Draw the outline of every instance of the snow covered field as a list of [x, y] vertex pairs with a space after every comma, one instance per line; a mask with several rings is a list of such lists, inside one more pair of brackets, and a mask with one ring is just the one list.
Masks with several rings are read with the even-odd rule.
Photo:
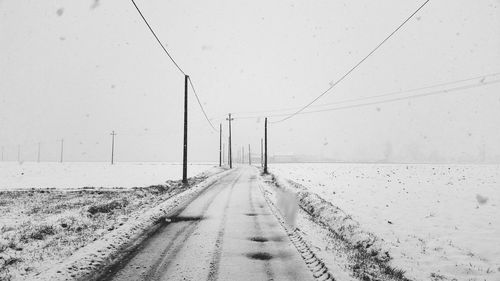
[[387, 248], [393, 258], [393, 266], [404, 269], [408, 278], [419, 280], [500, 280], [500, 165], [443, 165], [421, 164], [338, 164], [271, 164], [271, 172], [303, 185], [348, 213], [366, 229], [384, 240]]
[[[40, 163], [32, 162], [27, 162], [20, 164], [16, 162], [0, 162], [0, 189], [39, 188], [69, 188], [92, 187], [121, 187], [125, 188], [136, 187], [142, 187], [151, 185], [162, 184], [167, 180], [179, 180], [182, 176], [182, 165], [177, 163], [151, 162], [120, 162], [113, 165], [103, 162], [70, 162], [64, 163], [44, 162]], [[192, 177], [204, 171], [211, 169], [214, 165], [210, 163], [200, 163], [188, 165], [188, 176]]]

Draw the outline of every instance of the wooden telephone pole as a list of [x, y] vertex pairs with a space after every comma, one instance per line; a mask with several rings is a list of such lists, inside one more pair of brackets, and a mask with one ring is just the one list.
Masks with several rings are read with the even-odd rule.
[[268, 170], [267, 151], [267, 120], [267, 116], [265, 119], [265, 132], [264, 136], [265, 142], [264, 161], [264, 174], [268, 174]]
[[62, 164], [63, 160], [64, 146], [64, 139], [61, 139], [61, 143], [60, 156], [60, 161]]
[[248, 153], [249, 165], [252, 165], [251, 158], [251, 147], [249, 143], [248, 148]]
[[219, 132], [220, 132], [219, 149], [219, 167], [223, 166], [222, 165], [222, 157], [223, 159], [222, 150], [222, 124], [220, 124]]
[[261, 167], [265, 166], [262, 164], [264, 164], [263, 159], [263, 140], [261, 137], [261, 144], [260, 149], [261, 155], [260, 157]]
[[189, 76], [185, 74], [185, 86], [184, 107], [184, 129], [183, 150], [183, 175], [182, 180], [183, 184], [187, 184], [188, 183], [187, 176], [187, 149], [188, 127], [188, 82]]
[[115, 138], [116, 134], [114, 130], [113, 130], [111, 134], [112, 138], [111, 154], [111, 165], [115, 164], [114, 163], [114, 146]]
[[232, 134], [231, 125], [231, 121], [235, 119], [233, 118], [231, 118], [231, 113], [229, 113], [228, 116], [229, 117], [225, 119], [228, 120], [229, 124], [229, 134], [228, 143], [229, 141], [228, 155], [229, 167], [232, 168], [232, 147], [231, 132]]

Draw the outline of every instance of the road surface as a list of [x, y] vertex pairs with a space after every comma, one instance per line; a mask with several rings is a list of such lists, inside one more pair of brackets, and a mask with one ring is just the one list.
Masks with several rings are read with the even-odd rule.
[[176, 216], [171, 218], [171, 223], [162, 228], [149, 238], [124, 261], [113, 269], [106, 280], [232, 280], [313, 280], [312, 274], [308, 269], [281, 226], [271, 212], [258, 186], [257, 169], [249, 167], [239, 167], [210, 187]]

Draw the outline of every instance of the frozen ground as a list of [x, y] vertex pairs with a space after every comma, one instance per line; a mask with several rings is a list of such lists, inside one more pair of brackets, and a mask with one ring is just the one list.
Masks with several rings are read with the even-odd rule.
[[385, 245], [393, 258], [392, 265], [406, 270], [407, 277], [418, 280], [500, 280], [500, 165], [450, 165], [402, 164], [272, 164], [271, 172], [303, 185], [348, 213], [366, 229], [385, 241]]
[[[141, 188], [133, 188], [116, 191], [115, 189], [38, 189], [28, 190], [20, 189], [8, 191], [0, 189], [0, 280], [33, 280], [34, 276], [49, 269], [59, 271], [63, 275], [83, 274], [101, 266], [117, 255], [128, 242], [140, 237], [145, 230], [149, 229], [169, 210], [177, 206], [181, 201], [203, 188], [204, 180], [211, 175], [216, 178], [223, 169], [216, 168], [189, 179], [189, 187], [184, 185], [179, 181], [169, 181], [165, 184]], [[73, 266], [69, 267], [70, 273], [63, 271], [54, 265], [71, 260], [79, 262], [77, 272]], [[80, 252], [92, 255], [92, 259], [84, 259], [85, 255]], [[42, 280], [57, 280], [53, 278], [46, 278]], [[72, 254], [79, 251], [78, 255]]]
[[[167, 180], [179, 180], [182, 176], [182, 165], [177, 163], [151, 162], [120, 162], [113, 165], [103, 162], [69, 162], [65, 163], [45, 162], [40, 163], [32, 162], [27, 162], [20, 164], [16, 162], [0, 162], [0, 189], [53, 188], [110, 187], [120, 187], [124, 188], [137, 187], [142, 187], [151, 185], [162, 184]], [[201, 163], [188, 165], [188, 177], [196, 175], [213, 167], [215, 165], [208, 163]]]

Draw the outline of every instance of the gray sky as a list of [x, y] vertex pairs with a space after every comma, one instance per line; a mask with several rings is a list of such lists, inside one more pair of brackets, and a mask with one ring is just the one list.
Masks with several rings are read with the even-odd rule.
[[[65, 137], [67, 161], [107, 161], [109, 156], [111, 130], [117, 130], [117, 159], [123, 161], [180, 161], [182, 154], [182, 121], [183, 77], [155, 42], [130, 1], [106, 0], [68, 1], [0, 0], [0, 144], [5, 147], [5, 159], [17, 159], [17, 144], [21, 144], [23, 160], [35, 160], [38, 140], [42, 142], [42, 160], [58, 160], [58, 139]], [[235, 112], [235, 117], [254, 115], [246, 112], [298, 107], [312, 100], [362, 58], [424, 1], [326, 1], [155, 1], [136, 0], [139, 6], [167, 48], [185, 71], [191, 76], [209, 116], [218, 127], [228, 112]], [[389, 103], [323, 113], [302, 115], [270, 126], [270, 153], [318, 154], [348, 161], [375, 161], [385, 159], [392, 161], [431, 162], [481, 161], [500, 162], [500, 83], [466, 90]], [[376, 95], [500, 72], [500, 0], [432, 0], [424, 9], [370, 58], [317, 104]], [[218, 134], [211, 131], [192, 95], [190, 95], [190, 161], [217, 160]], [[251, 143], [256, 152], [263, 130], [263, 119], [234, 120], [234, 144], [238, 145]], [[480, 83], [478, 79], [447, 87]], [[498, 75], [485, 81], [500, 80]]]

